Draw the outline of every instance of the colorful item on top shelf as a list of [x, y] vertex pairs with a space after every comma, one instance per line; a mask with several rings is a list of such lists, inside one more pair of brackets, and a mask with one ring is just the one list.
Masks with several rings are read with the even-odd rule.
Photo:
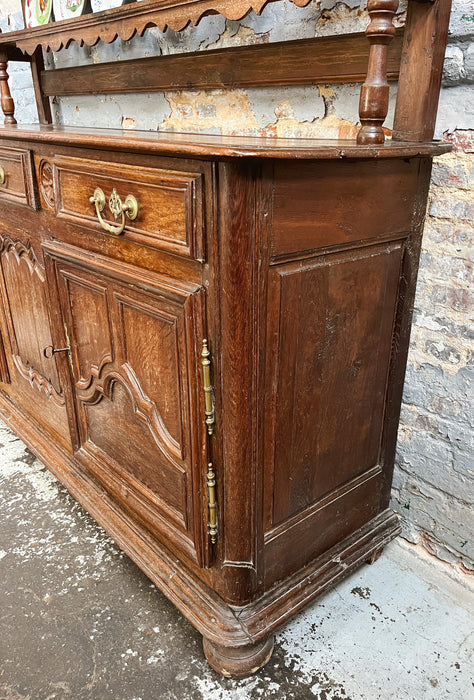
[[24, 5], [24, 11], [25, 27], [30, 28], [33, 26], [33, 11], [32, 4], [33, 4], [32, 0], [25, 0]]
[[36, 0], [35, 5], [35, 16], [38, 26], [45, 24], [51, 21], [52, 9], [52, 0]]
[[126, 0], [91, 0], [92, 12], [99, 12], [110, 9], [118, 7], [124, 4], [128, 4]]
[[51, 21], [52, 7], [52, 0], [25, 0], [24, 7], [25, 25], [29, 28], [40, 26], [45, 24]]
[[72, 19], [90, 11], [90, 5], [89, 0], [53, 0], [54, 16], [56, 20]]

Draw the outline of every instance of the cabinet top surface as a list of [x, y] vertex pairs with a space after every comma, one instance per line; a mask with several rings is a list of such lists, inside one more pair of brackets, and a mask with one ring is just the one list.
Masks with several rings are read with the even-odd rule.
[[119, 151], [143, 152], [162, 155], [216, 159], [242, 158], [285, 159], [357, 159], [402, 158], [421, 156], [434, 156], [451, 151], [451, 145], [443, 142], [418, 142], [388, 141], [384, 144], [375, 146], [359, 145], [354, 140], [328, 140], [209, 135], [203, 134], [79, 128], [75, 127], [28, 125], [30, 126], [0, 126], [0, 138], [11, 140], [32, 141], [40, 143]]

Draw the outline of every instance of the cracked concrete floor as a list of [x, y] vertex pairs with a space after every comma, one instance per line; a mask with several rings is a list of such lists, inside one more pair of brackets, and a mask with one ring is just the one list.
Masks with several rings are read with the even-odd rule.
[[306, 700], [386, 700], [392, 698], [473, 700], [474, 605], [472, 591], [446, 575], [444, 567], [401, 542], [392, 544], [374, 566], [364, 566], [284, 626], [277, 635], [275, 652], [269, 665], [255, 676], [240, 682], [221, 679], [204, 661], [200, 636], [56, 481], [44, 467], [10, 431], [0, 423], [0, 700], [253, 700], [275, 698]]

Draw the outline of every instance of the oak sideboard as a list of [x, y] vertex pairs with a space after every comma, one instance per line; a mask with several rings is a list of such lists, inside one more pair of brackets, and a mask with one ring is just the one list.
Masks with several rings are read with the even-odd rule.
[[[204, 636], [204, 650], [209, 663], [223, 675], [238, 677], [258, 670], [272, 655], [274, 629], [357, 566], [374, 559], [399, 531], [398, 519], [388, 507], [418, 263], [433, 157], [449, 150], [449, 144], [432, 141], [450, 4], [410, 2], [408, 29], [398, 40], [399, 94], [393, 139], [385, 139], [382, 125], [388, 103], [387, 54], [396, 2], [369, 0], [372, 21], [364, 60], [370, 64], [361, 99], [361, 131], [356, 141], [232, 137], [69, 128], [52, 124], [48, 97], [69, 84], [42, 66], [42, 50], [140, 31], [142, 25], [181, 26], [198, 5], [233, 16], [250, 8], [250, 2], [177, 2], [164, 9], [161, 0], [152, 0], [77, 20], [0, 36], [0, 84], [6, 124], [0, 130], [0, 415]], [[31, 61], [41, 125], [17, 127], [8, 83], [7, 60]], [[87, 68], [70, 69], [70, 92], [86, 90]], [[269, 61], [270, 46], [261, 51], [262, 64]]]

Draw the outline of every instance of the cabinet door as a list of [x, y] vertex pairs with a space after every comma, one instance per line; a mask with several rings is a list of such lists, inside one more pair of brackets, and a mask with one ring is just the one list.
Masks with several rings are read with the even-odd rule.
[[64, 392], [55, 359], [46, 359], [43, 349], [52, 344], [50, 326], [45, 270], [30, 244], [4, 233], [0, 236], [0, 284], [5, 326], [3, 342], [5, 355], [0, 363], [2, 383], [12, 382], [5, 390], [15, 398], [20, 397], [22, 406], [64, 444], [68, 444], [68, 431]]
[[[48, 272], [55, 281], [57, 303], [62, 319], [58, 327], [58, 342], [69, 342], [74, 391], [73, 409], [77, 420], [76, 456], [103, 485], [171, 548], [177, 548], [199, 564], [203, 562], [205, 513], [200, 502], [202, 463], [205, 459], [205, 438], [202, 418], [198, 409], [200, 393], [200, 359], [197, 349], [202, 338], [204, 293], [201, 287], [144, 270], [63, 244], [45, 244]], [[61, 338], [61, 328], [67, 329]]]

